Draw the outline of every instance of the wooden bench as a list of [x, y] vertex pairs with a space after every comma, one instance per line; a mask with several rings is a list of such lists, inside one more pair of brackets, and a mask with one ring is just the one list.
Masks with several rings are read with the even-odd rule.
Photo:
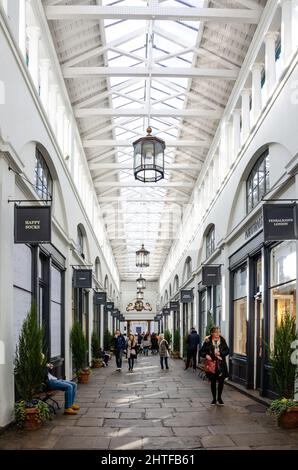
[[[53, 398], [57, 393], [57, 391], [55, 390], [47, 390], [45, 391], [44, 391], [34, 395], [34, 398], [38, 399], [46, 403], [49, 407], [51, 411], [55, 414], [56, 414], [56, 409], [58, 410], [61, 408], [58, 402], [58, 401]], [[53, 403], [48, 403], [51, 402]]]

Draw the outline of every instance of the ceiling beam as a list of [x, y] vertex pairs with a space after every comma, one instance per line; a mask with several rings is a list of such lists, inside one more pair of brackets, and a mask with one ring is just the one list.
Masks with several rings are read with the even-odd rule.
[[175, 67], [156, 67], [149, 68], [136, 66], [134, 67], [90, 67], [83, 66], [79, 67], [62, 67], [63, 74], [64, 78], [82, 78], [95, 76], [114, 77], [141, 77], [148, 78], [149, 76], [153, 78], [158, 77], [193, 78], [236, 80], [238, 76], [238, 70], [232, 70], [215, 68]]
[[258, 9], [250, 10], [244, 9], [220, 8], [195, 8], [171, 7], [149, 6], [145, 7], [127, 6], [104, 7], [95, 5], [74, 5], [72, 6], [45, 6], [46, 17], [50, 20], [76, 20], [80, 19], [93, 20], [115, 19], [136, 20], [161, 20], [174, 21], [178, 20], [183, 21], [204, 21], [219, 22], [224, 24], [229, 23], [239, 23], [258, 24], [262, 12]]
[[169, 202], [174, 203], [187, 203], [189, 196], [186, 196], [182, 197], [181, 195], [177, 195], [177, 197], [164, 197], [160, 200], [156, 198], [142, 198], [133, 197], [129, 198], [122, 196], [110, 196], [112, 197], [106, 196], [100, 197], [100, 195], [98, 195], [98, 199], [100, 204], [104, 203], [117, 202], [128, 202], [126, 203], [133, 202], [145, 203], [148, 202], [156, 202], [165, 203]]
[[[133, 168], [132, 163], [127, 162], [129, 163], [90, 163], [89, 166], [90, 170], [133, 170]], [[170, 170], [184, 170], [195, 171], [200, 169], [200, 166], [198, 165], [183, 163], [173, 163], [169, 164], [165, 164], [165, 171]]]
[[97, 187], [108, 188], [112, 187], [113, 188], [143, 188], [141, 189], [149, 188], [162, 189], [171, 188], [179, 187], [186, 188], [193, 188], [193, 183], [183, 182], [182, 181], [176, 182], [168, 182], [160, 184], [154, 183], [137, 183], [133, 180], [132, 180], [128, 182], [108, 181], [104, 181], [94, 185]]
[[[100, 147], [127, 147], [132, 148], [133, 143], [129, 141], [115, 140], [83, 140], [83, 147], [87, 148]], [[195, 140], [166, 140], [166, 147], [180, 147], [184, 148], [189, 147], [197, 147], [210, 148], [210, 143], [205, 141]]]
[[[167, 108], [159, 109], [151, 108], [150, 113], [151, 117], [179, 117], [215, 119], [221, 119], [223, 114], [221, 110], [213, 110], [200, 108], [194, 109], [183, 109], [181, 110], [172, 108]], [[115, 109], [103, 108], [84, 108], [75, 110], [75, 116], [79, 118], [83, 118], [87, 117], [96, 116], [105, 117], [103, 116], [116, 117], [127, 117], [136, 116], [134, 117], [148, 116], [148, 110], [143, 107], [141, 108], [119, 108]]]

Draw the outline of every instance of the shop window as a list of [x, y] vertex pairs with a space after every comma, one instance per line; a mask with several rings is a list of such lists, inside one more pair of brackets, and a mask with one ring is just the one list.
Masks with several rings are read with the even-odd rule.
[[249, 212], [256, 207], [263, 197], [269, 190], [269, 152], [267, 149], [258, 160], [251, 172], [247, 180], [247, 212]]
[[215, 321], [216, 325], [220, 326], [221, 324], [222, 305], [222, 289], [220, 285], [219, 286], [215, 286]]
[[233, 308], [233, 352], [240, 355], [246, 355], [247, 351], [247, 283], [247, 268], [248, 267], [244, 266], [234, 272], [234, 285]]
[[62, 353], [62, 343], [61, 338], [63, 329], [62, 320], [62, 273], [59, 269], [52, 265], [51, 268], [51, 302], [50, 325], [50, 334], [51, 354], [51, 358], [57, 357], [61, 357]]
[[213, 226], [208, 232], [206, 236], [206, 256], [208, 259], [215, 250], [215, 227]]
[[36, 148], [36, 154], [35, 177], [35, 188], [37, 193], [40, 198], [44, 200], [48, 200], [52, 198], [53, 185], [53, 181], [48, 167], [46, 163], [42, 154], [38, 148]]
[[270, 275], [270, 295], [271, 299], [270, 320], [270, 345], [273, 346], [275, 329], [280, 323], [284, 315], [288, 313], [293, 317], [296, 318], [296, 242], [290, 241], [282, 243], [271, 250]]

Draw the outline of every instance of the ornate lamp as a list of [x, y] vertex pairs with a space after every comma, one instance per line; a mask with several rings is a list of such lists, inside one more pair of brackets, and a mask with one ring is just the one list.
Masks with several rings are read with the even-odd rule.
[[143, 275], [140, 275], [138, 279], [136, 281], [137, 285], [137, 289], [144, 290], [142, 289], [146, 289], [146, 279], [141, 276]]
[[166, 147], [164, 141], [158, 138], [151, 136], [152, 128], [148, 126], [147, 131], [147, 136], [139, 139], [133, 143], [134, 151], [134, 174], [136, 179], [145, 183], [148, 182], [156, 182], [164, 178], [164, 151]]
[[138, 290], [137, 295], [137, 300], [143, 300], [144, 298], [144, 293], [140, 290]]
[[145, 249], [144, 245], [142, 245], [141, 249], [137, 251], [136, 252], [136, 266], [141, 268], [145, 267], [149, 267], [149, 256], [150, 252]]

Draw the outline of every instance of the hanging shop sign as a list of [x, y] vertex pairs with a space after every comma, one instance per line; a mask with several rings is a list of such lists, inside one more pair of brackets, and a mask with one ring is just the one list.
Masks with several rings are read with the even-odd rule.
[[106, 310], [112, 312], [113, 312], [114, 308], [114, 302], [107, 302], [106, 305]]
[[202, 282], [203, 286], [213, 286], [220, 285], [221, 283], [221, 266], [209, 265], [204, 265], [206, 266], [202, 266]]
[[105, 305], [106, 303], [106, 292], [94, 292], [94, 304], [97, 305]]
[[170, 315], [171, 311], [171, 309], [169, 308], [163, 308], [162, 312], [164, 316], [166, 316]]
[[112, 316], [115, 318], [118, 318], [119, 314], [119, 313], [118, 309], [114, 309], [112, 312]]
[[14, 211], [14, 243], [30, 243], [34, 244], [43, 243], [51, 243], [51, 206], [20, 206], [16, 205]]
[[180, 295], [180, 299], [181, 303], [191, 303], [193, 300], [193, 291], [191, 290], [181, 290]]
[[155, 316], [154, 319], [156, 321], [160, 321], [162, 319], [162, 315], [160, 314], [159, 314]]
[[265, 204], [263, 207], [264, 235], [264, 241], [277, 241], [294, 240], [298, 239], [297, 214], [297, 204]]
[[84, 289], [92, 288], [92, 270], [90, 269], [75, 269], [73, 275], [73, 287], [76, 288], [86, 288]]
[[179, 311], [180, 307], [180, 302], [178, 301], [171, 301], [170, 304], [170, 310], [173, 311]]

